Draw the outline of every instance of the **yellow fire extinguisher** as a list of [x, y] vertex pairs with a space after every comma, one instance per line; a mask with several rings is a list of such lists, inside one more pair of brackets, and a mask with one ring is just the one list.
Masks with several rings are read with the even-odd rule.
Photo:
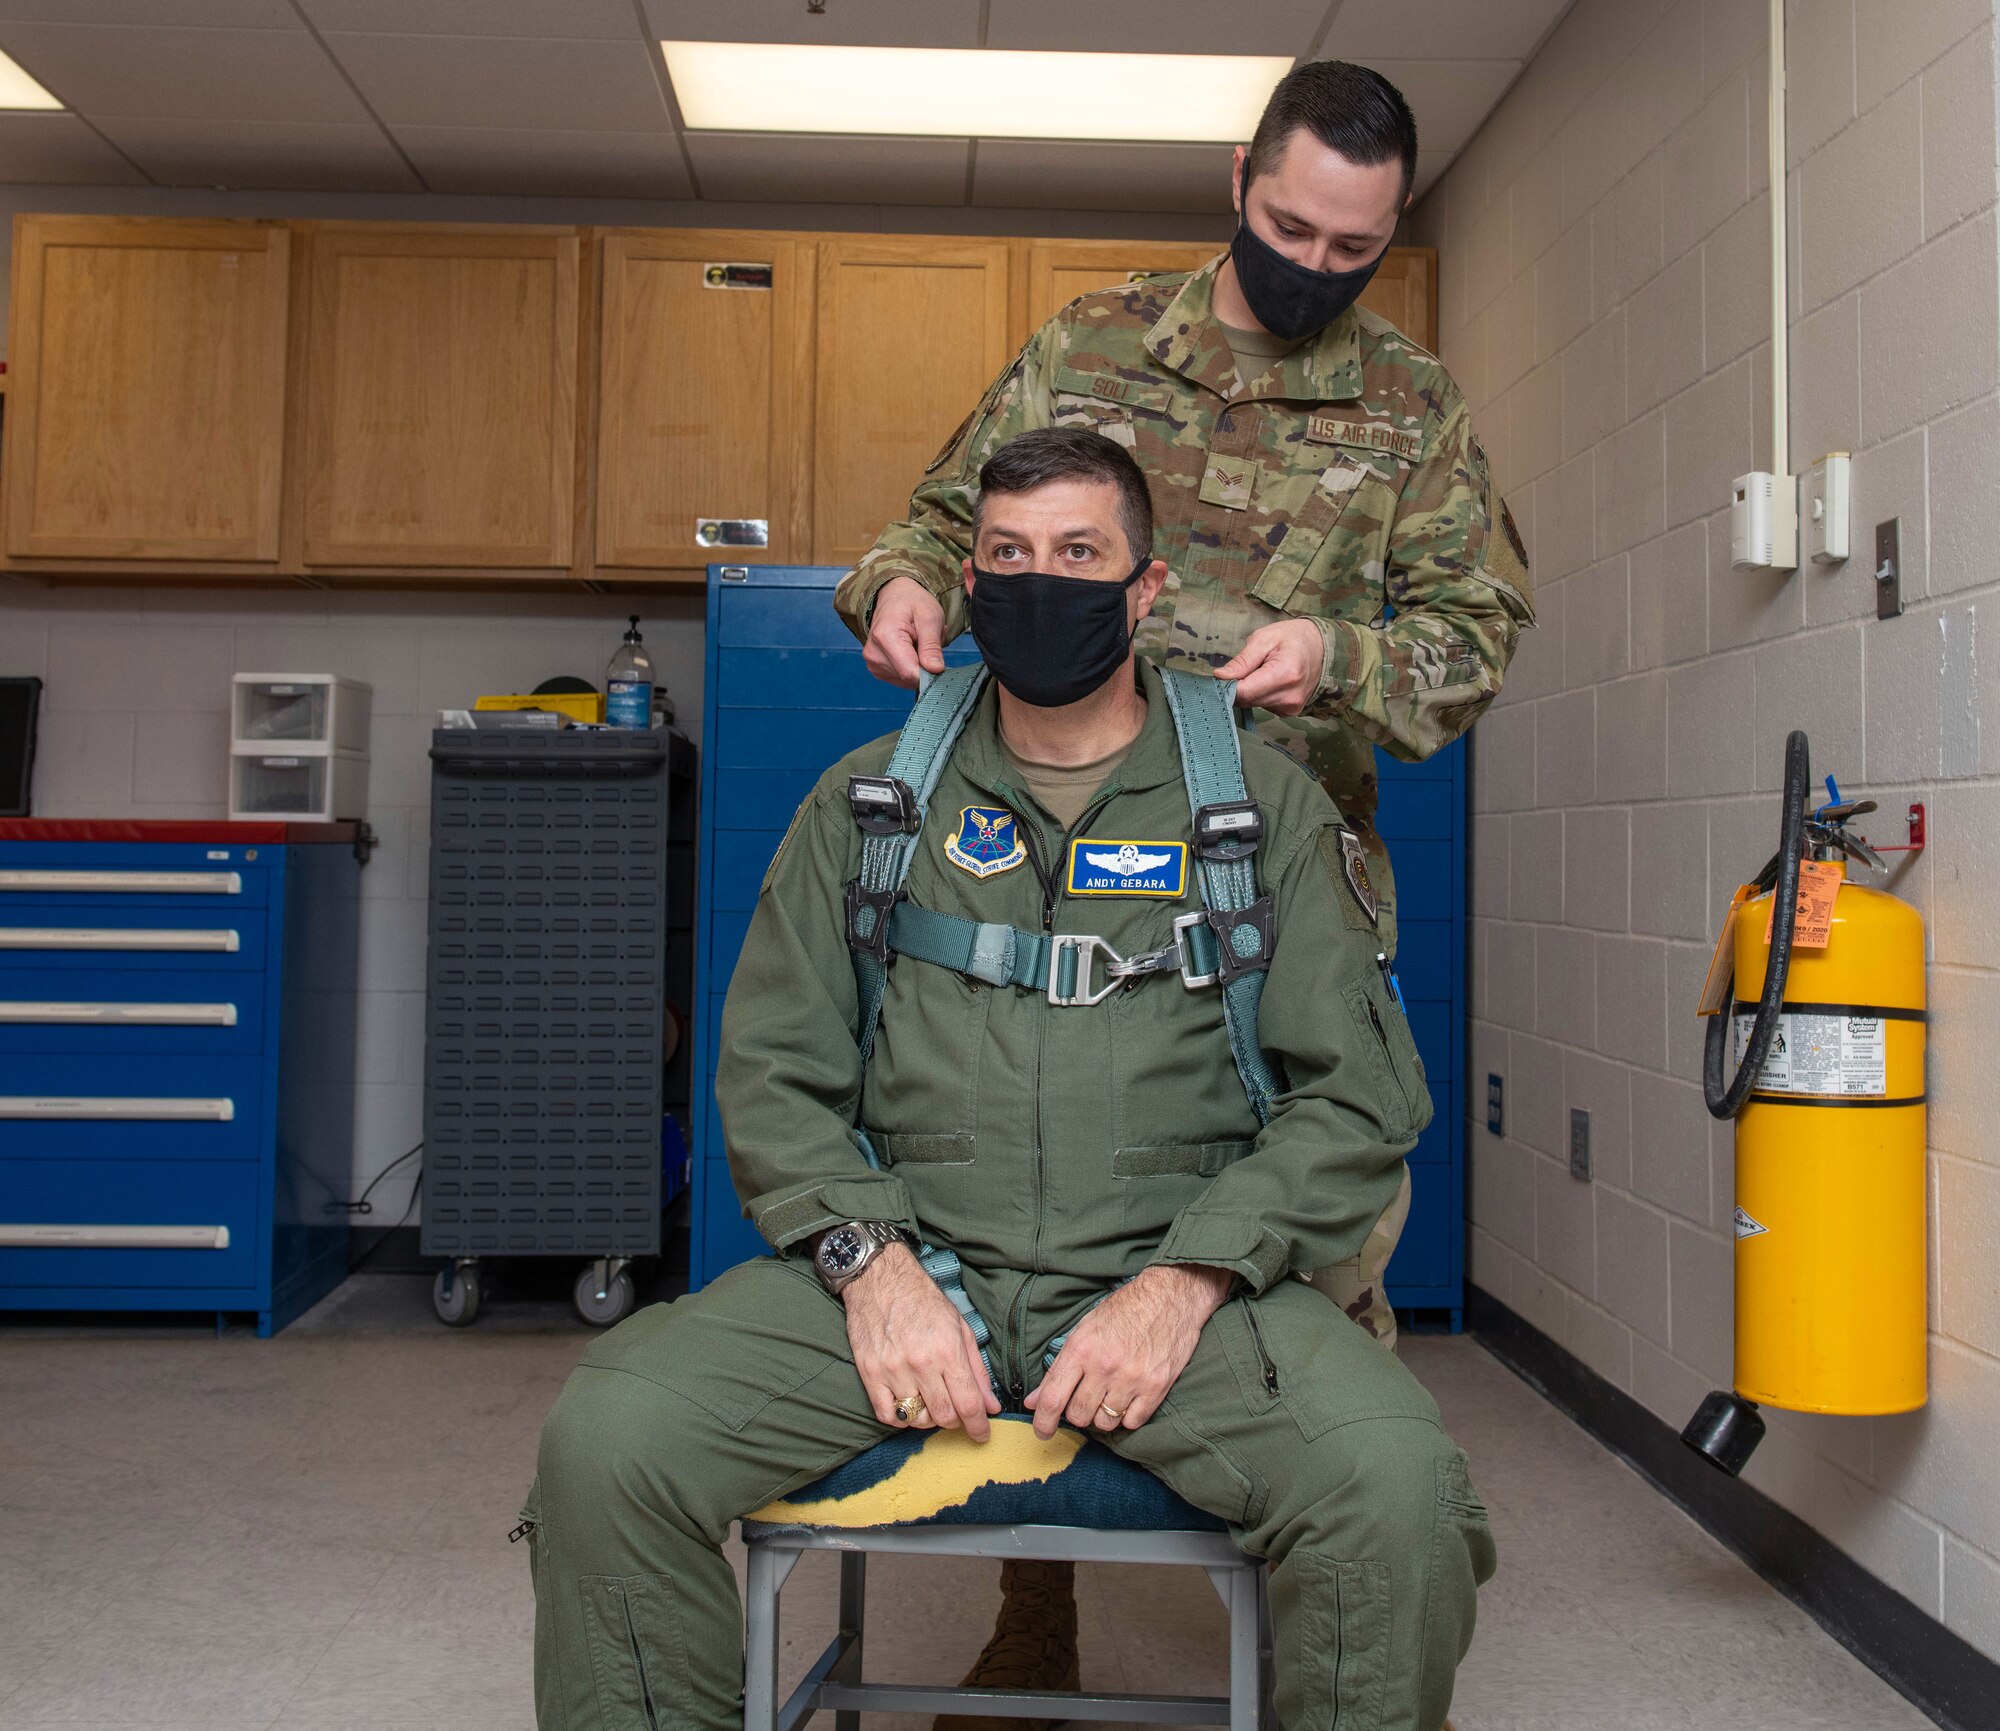
[[1926, 1400], [1925, 1027], [1924, 935], [1921, 914], [1891, 894], [1847, 879], [1849, 862], [1881, 870], [1882, 860], [1846, 826], [1875, 805], [1836, 801], [1808, 814], [1809, 755], [1806, 736], [1788, 736], [1780, 850], [1733, 904], [1701, 1011], [1711, 1017], [1703, 1063], [1706, 1105], [1717, 1118], [1735, 1118], [1735, 1390], [1711, 1392], [1682, 1434], [1684, 1441], [1725, 1472], [1738, 1473], [1765, 1432], [1757, 1406], [1862, 1416], [1913, 1410]]

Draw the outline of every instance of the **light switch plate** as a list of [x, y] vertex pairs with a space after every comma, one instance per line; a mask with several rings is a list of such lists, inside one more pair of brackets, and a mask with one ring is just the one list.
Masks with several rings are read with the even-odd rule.
[[1570, 1172], [1572, 1177], [1588, 1181], [1592, 1175], [1591, 1163], [1590, 1114], [1586, 1109], [1571, 1108], [1569, 1115], [1570, 1130], [1569, 1145]]
[[1803, 485], [1801, 528], [1807, 554], [1815, 562], [1828, 565], [1844, 561], [1850, 554], [1851, 457], [1845, 452], [1833, 452], [1818, 459], [1808, 468]]
[[1891, 519], [1877, 524], [1875, 534], [1876, 583], [1877, 618], [1885, 620], [1899, 616], [1903, 610], [1900, 586], [1900, 519]]
[[1486, 1125], [1489, 1132], [1496, 1136], [1504, 1134], [1503, 1095], [1503, 1079], [1498, 1073], [1489, 1073], [1487, 1079], [1487, 1108]]

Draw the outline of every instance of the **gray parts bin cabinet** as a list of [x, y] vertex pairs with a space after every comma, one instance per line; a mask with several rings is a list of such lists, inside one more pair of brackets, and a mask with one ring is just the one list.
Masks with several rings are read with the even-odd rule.
[[433, 1292], [439, 1318], [455, 1326], [472, 1322], [483, 1298], [482, 1257], [571, 1256], [586, 1260], [574, 1291], [579, 1314], [600, 1327], [619, 1320], [635, 1303], [629, 1262], [661, 1252], [663, 1053], [672, 907], [669, 820], [677, 787], [692, 795], [694, 751], [685, 736], [666, 730], [640, 732], [435, 730], [432, 737], [432, 796], [421, 1251], [447, 1259]]
[[[903, 725], [912, 697], [871, 678], [857, 643], [834, 613], [831, 592], [845, 568], [710, 565], [707, 600], [707, 660], [697, 945], [698, 1036], [689, 1285], [696, 1289], [736, 1263], [770, 1250], [743, 1215], [729, 1173], [721, 1121], [713, 1092], [723, 1001], [763, 875], [797, 806], [838, 755]], [[1395, 865], [1399, 920], [1398, 972], [1414, 1035], [1427, 1070], [1436, 1114], [1410, 1158], [1413, 1184], [1411, 1213], [1388, 1273], [1388, 1294], [1406, 1322], [1457, 1329], [1462, 1322], [1464, 1241], [1466, 748], [1463, 740], [1417, 765], [1376, 753], [1380, 792], [1377, 822]], [[952, 664], [977, 658], [969, 635], [945, 651]]]
[[353, 1141], [360, 860], [354, 823], [0, 819], [0, 1310], [187, 1311], [251, 1315], [266, 1338], [328, 1294], [347, 1274]]

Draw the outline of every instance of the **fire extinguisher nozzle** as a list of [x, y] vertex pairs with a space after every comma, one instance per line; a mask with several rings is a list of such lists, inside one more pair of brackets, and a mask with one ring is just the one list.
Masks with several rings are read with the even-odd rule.
[[1733, 1392], [1716, 1390], [1707, 1396], [1680, 1435], [1683, 1442], [1717, 1469], [1733, 1477], [1738, 1476], [1767, 1430], [1755, 1403]]

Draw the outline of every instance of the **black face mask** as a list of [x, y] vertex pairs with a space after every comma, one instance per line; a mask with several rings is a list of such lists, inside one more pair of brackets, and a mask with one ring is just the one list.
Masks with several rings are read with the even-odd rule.
[[1348, 271], [1318, 271], [1302, 266], [1280, 253], [1251, 229], [1247, 216], [1247, 177], [1239, 181], [1240, 222], [1230, 247], [1240, 289], [1257, 321], [1275, 336], [1297, 342], [1325, 327], [1355, 302], [1377, 271], [1388, 248], [1367, 264]]
[[1031, 706], [1051, 708], [1073, 703], [1095, 691], [1119, 669], [1131, 649], [1131, 630], [1127, 616], [1127, 592], [1152, 563], [1147, 556], [1122, 583], [1033, 572], [999, 574], [975, 568], [969, 600], [970, 630], [991, 673], [1008, 692]]

